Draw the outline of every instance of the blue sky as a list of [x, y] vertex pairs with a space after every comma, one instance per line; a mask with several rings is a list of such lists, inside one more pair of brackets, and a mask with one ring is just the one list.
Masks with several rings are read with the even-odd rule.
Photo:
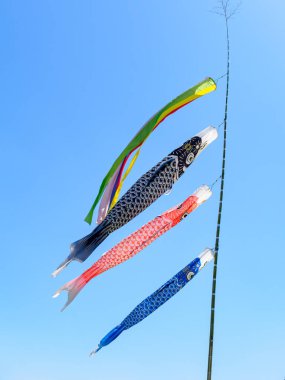
[[[30, 1], [2, 0], [0, 7], [1, 68], [0, 72], [1, 130], [0, 153], [1, 179], [1, 214], [0, 225], [2, 233], [1, 288], [1, 375], [2, 380], [123, 379], [145, 380], [183, 378], [201, 380], [206, 378], [212, 265], [207, 266], [186, 288], [149, 318], [125, 333], [92, 360], [87, 355], [108, 331], [116, 325], [143, 299], [189, 262], [206, 246], [213, 246], [218, 202], [218, 186], [211, 199], [177, 227], [162, 237], [132, 260], [104, 274], [91, 282], [64, 313], [58, 312], [65, 301], [65, 293], [55, 300], [50, 297], [57, 288], [86, 269], [105, 251], [147, 221], [184, 199], [201, 184], [210, 184], [219, 176], [222, 142], [221, 137], [205, 151], [175, 186], [171, 195], [162, 197], [145, 212], [108, 238], [85, 264], [74, 263], [55, 280], [49, 275], [69, 252], [69, 244], [89, 232], [90, 228], [83, 220], [110, 165], [129, 140], [147, 119], [169, 100], [207, 76], [217, 78], [225, 73], [225, 33], [223, 20], [209, 12], [216, 2], [162, 1]], [[239, 13], [231, 22], [231, 73], [226, 181], [219, 261], [213, 379], [226, 380], [283, 379], [285, 375], [284, 362], [284, 243], [284, 99], [282, 78], [284, 73], [284, 2], [275, 0], [269, 3], [253, 0], [243, 4]], [[216, 91], [181, 110], [161, 125], [144, 146], [135, 168], [126, 183], [125, 190], [141, 175], [169, 152], [209, 124], [219, 125], [223, 118], [225, 82], [222, 78]]]

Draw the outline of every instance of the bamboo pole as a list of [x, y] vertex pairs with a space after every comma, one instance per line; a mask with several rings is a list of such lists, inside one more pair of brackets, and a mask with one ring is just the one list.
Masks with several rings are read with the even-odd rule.
[[216, 294], [216, 287], [217, 275], [218, 261], [219, 249], [220, 233], [222, 214], [223, 204], [224, 188], [225, 168], [226, 154], [227, 132], [228, 99], [229, 91], [230, 62], [230, 49], [229, 34], [228, 21], [231, 16], [235, 13], [238, 7], [234, 11], [230, 12], [229, 9], [229, 1], [221, 0], [219, 4], [218, 10], [214, 11], [216, 13], [224, 17], [225, 21], [226, 32], [227, 50], [227, 63], [226, 84], [225, 107], [224, 111], [223, 134], [223, 144], [222, 165], [221, 174], [220, 193], [218, 213], [217, 222], [215, 244], [215, 255], [213, 271], [212, 290], [211, 303], [210, 324], [209, 347], [208, 353], [208, 357], [207, 380], [212, 380], [212, 370], [213, 354], [214, 338], [215, 316]]

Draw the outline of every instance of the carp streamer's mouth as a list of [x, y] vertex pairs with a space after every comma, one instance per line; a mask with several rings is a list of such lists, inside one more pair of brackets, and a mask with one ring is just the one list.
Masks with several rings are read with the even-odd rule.
[[202, 141], [201, 144], [201, 146], [199, 150], [197, 155], [201, 153], [205, 148], [207, 146], [217, 139], [218, 135], [218, 133], [217, 129], [211, 126], [209, 126], [197, 134], [196, 136], [200, 137]]
[[211, 189], [207, 185], [203, 185], [199, 187], [193, 194], [194, 195], [198, 198], [198, 202], [197, 202], [199, 205], [203, 203], [208, 199], [211, 197], [212, 193]]
[[197, 257], [199, 257], [201, 265], [199, 269], [199, 271], [209, 262], [214, 259], [214, 251], [211, 249], [207, 248]]

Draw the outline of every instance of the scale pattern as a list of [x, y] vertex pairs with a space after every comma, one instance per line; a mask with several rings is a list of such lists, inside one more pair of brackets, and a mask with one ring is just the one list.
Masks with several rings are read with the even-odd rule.
[[[178, 176], [178, 160], [173, 159], [173, 156], [167, 156], [160, 162], [140, 178], [122, 197], [111, 210], [105, 219], [106, 223], [111, 222], [111, 227], [109, 230], [110, 233], [124, 225], [144, 210], [163, 194], [171, 189]], [[164, 163], [165, 164], [164, 168], [159, 173], [149, 184], [150, 180]]]
[[[110, 233], [123, 226], [153, 203], [157, 199], [171, 189], [173, 185], [182, 175], [188, 166], [190, 166], [201, 149], [202, 139], [196, 136], [187, 141], [181, 146], [172, 152], [146, 173], [127, 191], [111, 210], [105, 219], [105, 223], [109, 225], [108, 232]], [[158, 169], [163, 167], [163, 170]], [[149, 184], [150, 178], [152, 180]]]
[[171, 228], [172, 224], [171, 220], [162, 216], [155, 217], [155, 219], [148, 223], [113, 247], [109, 251], [102, 255], [100, 259], [96, 262], [86, 271], [82, 275], [87, 283], [94, 277], [113, 267], [118, 265], [134, 256]]
[[131, 258], [149, 245], [155, 240], [178, 223], [198, 207], [198, 197], [194, 195], [191, 195], [181, 204], [167, 211], [161, 215], [155, 218], [127, 237], [104, 254], [90, 268], [85, 271], [82, 275], [86, 283], [96, 276], [113, 267]]
[[155, 292], [143, 301], [125, 318], [121, 324], [124, 330], [128, 329], [143, 320], [161, 306], [178, 292], [198, 273], [201, 263], [198, 257], [182, 270], [176, 274], [173, 278], [168, 281], [160, 288]]

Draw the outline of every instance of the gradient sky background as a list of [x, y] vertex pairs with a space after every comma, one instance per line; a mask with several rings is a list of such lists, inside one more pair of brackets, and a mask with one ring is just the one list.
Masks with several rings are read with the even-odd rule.
[[[155, 1], [30, 1], [2, 0], [0, 6], [1, 69], [0, 73], [1, 129], [0, 154], [1, 176], [1, 314], [0, 380], [111, 380], [169, 380], [175, 378], [202, 380], [206, 378], [209, 326], [212, 264], [208, 265], [186, 288], [154, 314], [121, 336], [92, 359], [87, 356], [106, 333], [120, 322], [135, 306], [194, 258], [205, 247], [214, 245], [218, 199], [218, 186], [210, 200], [177, 227], [162, 237], [132, 260], [102, 275], [89, 284], [64, 314], [59, 311], [67, 299], [64, 293], [55, 301], [51, 297], [56, 289], [88, 267], [105, 251], [147, 221], [184, 199], [201, 184], [213, 182], [220, 173], [222, 139], [217, 140], [205, 151], [175, 186], [171, 195], [162, 197], [145, 212], [108, 238], [85, 264], [74, 263], [55, 280], [49, 275], [69, 252], [69, 244], [89, 232], [90, 228], [83, 220], [110, 165], [143, 123], [168, 101], [207, 76], [217, 78], [225, 73], [225, 33], [223, 20], [209, 11], [216, 3], [212, 0], [200, 2], [159, 0]], [[226, 380], [283, 380], [285, 375], [284, 292], [284, 138], [284, 1], [253, 1], [244, 1], [239, 14], [230, 22], [231, 44], [231, 73], [226, 181], [219, 262], [213, 379]], [[217, 91], [184, 108], [164, 122], [144, 145], [141, 155], [123, 190], [174, 148], [208, 125], [219, 125], [223, 118], [225, 79], [220, 79]]]

